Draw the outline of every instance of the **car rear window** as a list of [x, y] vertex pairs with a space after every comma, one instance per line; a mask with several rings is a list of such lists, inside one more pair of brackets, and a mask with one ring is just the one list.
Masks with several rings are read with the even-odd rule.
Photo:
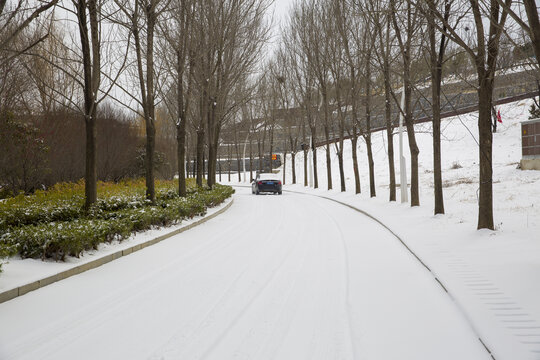
[[260, 174], [259, 176], [259, 180], [278, 180], [278, 177], [274, 174]]

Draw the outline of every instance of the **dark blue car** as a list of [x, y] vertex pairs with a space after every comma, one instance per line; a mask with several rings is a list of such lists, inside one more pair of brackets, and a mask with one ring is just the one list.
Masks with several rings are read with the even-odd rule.
[[270, 192], [281, 195], [282, 193], [282, 185], [281, 181], [278, 176], [278, 175], [270, 173], [262, 173], [257, 175], [256, 179], [252, 179], [252, 194], [258, 195], [264, 192]]

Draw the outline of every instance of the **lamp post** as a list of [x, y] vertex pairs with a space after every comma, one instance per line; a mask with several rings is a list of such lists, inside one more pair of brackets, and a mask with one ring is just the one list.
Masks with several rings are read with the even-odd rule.
[[400, 182], [401, 202], [404, 203], [408, 202], [408, 196], [406, 166], [406, 162], [405, 158], [403, 154], [403, 122], [404, 116], [403, 112], [405, 104], [405, 89], [403, 89], [401, 100], [401, 109], [399, 119], [399, 141], [400, 163]]

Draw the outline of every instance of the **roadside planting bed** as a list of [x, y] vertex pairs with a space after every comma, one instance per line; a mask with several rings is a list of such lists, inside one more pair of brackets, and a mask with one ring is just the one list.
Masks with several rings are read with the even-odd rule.
[[183, 219], [205, 214], [208, 207], [212, 207], [220, 204], [235, 192], [230, 186], [217, 185], [212, 189], [198, 189], [193, 179], [188, 179], [188, 194], [184, 199], [177, 194], [177, 181], [156, 181], [156, 204], [152, 205], [145, 197], [145, 184], [142, 180], [128, 180], [117, 183], [103, 182], [98, 183], [98, 202], [88, 211], [84, 211], [84, 182], [59, 184], [46, 191], [37, 191], [32, 195], [20, 195], [0, 202], [0, 259], [18, 254], [23, 258], [34, 258], [64, 260], [66, 256], [79, 257], [83, 251], [97, 248], [100, 243], [126, 239], [134, 232], [147, 230], [155, 226], [166, 226], [177, 223]]

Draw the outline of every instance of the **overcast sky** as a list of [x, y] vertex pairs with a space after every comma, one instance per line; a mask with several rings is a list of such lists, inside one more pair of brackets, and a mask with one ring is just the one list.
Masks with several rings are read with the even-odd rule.
[[278, 22], [286, 18], [287, 12], [288, 14], [289, 8], [293, 2], [293, 0], [275, 0], [274, 7], [275, 17]]
[[269, 16], [271, 16], [273, 11], [273, 34], [272, 43], [268, 49], [268, 55], [271, 56], [277, 44], [279, 37], [280, 24], [286, 20], [291, 7], [295, 0], [274, 0], [274, 3], [270, 10]]

